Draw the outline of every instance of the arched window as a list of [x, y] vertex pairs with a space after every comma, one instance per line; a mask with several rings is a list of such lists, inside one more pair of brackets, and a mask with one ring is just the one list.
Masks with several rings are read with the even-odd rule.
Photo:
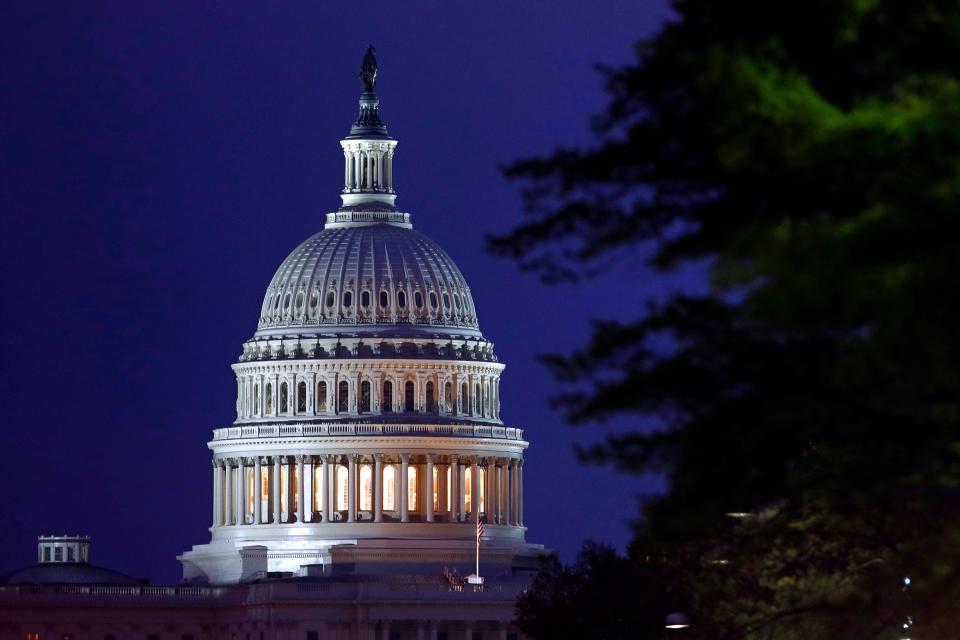
[[260, 389], [259, 384], [254, 384], [254, 415], [259, 415], [260, 409]]
[[280, 388], [279, 411], [282, 413], [287, 413], [289, 409], [288, 408], [288, 384], [285, 382], [281, 384]]
[[465, 382], [461, 385], [460, 406], [461, 413], [466, 414], [468, 411], [469, 405], [468, 386]]
[[417, 309], [423, 309], [423, 297], [420, 291], [416, 291], [414, 294], [414, 299], [415, 305]]
[[371, 300], [370, 292], [365, 290], [361, 294], [361, 305], [365, 308], [369, 308]]
[[341, 511], [347, 510], [349, 505], [349, 473], [346, 465], [338, 465], [336, 474], [337, 484], [336, 499], [337, 503], [336, 510]]
[[335, 302], [335, 296], [334, 292], [330, 292], [327, 294], [326, 301], [326, 305], [328, 308], [332, 308], [334, 306]]
[[433, 413], [435, 410], [434, 391], [434, 387], [433, 382], [428, 381], [425, 386], [426, 389], [425, 394], [425, 399], [426, 411], [429, 413]]
[[322, 510], [323, 502], [323, 489], [324, 469], [322, 465], [314, 464], [313, 467], [313, 483], [312, 487], [313, 491], [313, 510], [318, 513]]
[[443, 292], [443, 305], [445, 310], [449, 311], [450, 307], [450, 299], [449, 294], [445, 292], [444, 294]]
[[382, 412], [389, 413], [393, 411], [393, 385], [391, 381], [387, 380], [383, 384]]
[[411, 412], [415, 411], [414, 383], [411, 381], [406, 381], [404, 390], [405, 402], [404, 407], [406, 412]]
[[418, 510], [418, 506], [417, 502], [418, 496], [418, 471], [417, 467], [410, 465], [408, 469], [407, 490], [408, 494], [407, 499], [407, 505], [408, 511], [414, 511]]
[[369, 511], [373, 509], [373, 499], [372, 470], [371, 465], [362, 465], [359, 472], [360, 484], [360, 502], [359, 507], [361, 511]]
[[317, 413], [326, 412], [327, 410], [327, 384], [324, 380], [320, 382], [318, 382], [315, 403]]
[[359, 411], [369, 413], [371, 409], [371, 386], [369, 381], [362, 381], [360, 389], [361, 390], [360, 397], [360, 406]]
[[406, 295], [404, 291], [401, 290], [397, 292], [397, 304], [400, 309], [405, 309], [406, 305]]
[[392, 511], [396, 510], [396, 468], [392, 465], [387, 465], [383, 471], [383, 483], [384, 487], [383, 494], [383, 509], [387, 511]]
[[475, 386], [474, 403], [474, 413], [478, 415], [481, 413], [480, 410], [481, 388], [478, 382]]
[[264, 396], [263, 401], [264, 413], [270, 415], [273, 411], [273, 385], [268, 382], [266, 387], [264, 387]]
[[472, 491], [473, 475], [471, 466], [467, 466], [465, 469], [464, 478], [465, 511], [467, 514], [472, 513]]
[[352, 306], [352, 292], [348, 291], [343, 293], [343, 306], [348, 308]]
[[438, 299], [436, 293], [431, 291], [429, 295], [430, 301], [430, 305], [433, 309], [437, 309], [438, 307]]
[[338, 412], [344, 413], [349, 411], [349, 386], [346, 381], [342, 381], [339, 383], [338, 406]]
[[444, 386], [444, 411], [449, 412], [453, 409], [452, 402], [452, 386], [451, 382], [447, 381]]
[[440, 511], [439, 500], [439, 470], [435, 465], [433, 468], [431, 481], [432, 483], [432, 499], [434, 512]]
[[305, 382], [302, 381], [297, 384], [297, 412], [302, 414], [306, 412], [307, 406], [307, 386]]
[[380, 296], [380, 306], [383, 308], [389, 308], [389, 295], [387, 291], [381, 291]]

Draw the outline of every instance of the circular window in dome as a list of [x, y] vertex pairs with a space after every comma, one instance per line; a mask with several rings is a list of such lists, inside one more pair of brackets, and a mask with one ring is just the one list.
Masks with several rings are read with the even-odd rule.
[[429, 295], [430, 301], [430, 305], [433, 309], [437, 309], [439, 305], [438, 303], [438, 299], [436, 293], [431, 291]]
[[295, 303], [295, 307], [299, 310], [303, 307], [304, 299], [304, 294], [303, 292], [299, 292], [296, 297]]
[[311, 308], [317, 308], [319, 301], [319, 292], [315, 290], [311, 293], [310, 300], [310, 304]]
[[423, 309], [423, 297], [420, 291], [416, 291], [414, 295], [415, 306], [419, 309]]
[[405, 292], [401, 290], [397, 294], [397, 303], [399, 308], [404, 309], [406, 306], [406, 297]]
[[384, 308], [389, 307], [389, 295], [387, 291], [381, 291], [380, 296], [380, 306]]
[[288, 309], [290, 305], [291, 299], [291, 295], [289, 292], [285, 295], [283, 305], [284, 309]]
[[327, 295], [326, 301], [326, 305], [328, 308], [332, 308], [334, 306], [335, 302], [335, 296], [334, 292], [329, 292]]
[[352, 292], [348, 291], [343, 294], [343, 306], [348, 307], [352, 306]]
[[448, 293], [444, 293], [443, 296], [443, 303], [444, 309], [449, 310], [450, 306], [450, 298]]
[[364, 308], [368, 308], [370, 306], [371, 298], [369, 291], [363, 291], [361, 295], [361, 304]]

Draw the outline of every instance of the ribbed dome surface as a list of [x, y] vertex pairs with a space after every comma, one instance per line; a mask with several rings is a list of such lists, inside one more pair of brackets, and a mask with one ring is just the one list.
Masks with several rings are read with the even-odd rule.
[[474, 304], [469, 289], [458, 267], [438, 245], [415, 230], [385, 223], [324, 229], [301, 244], [282, 263], [270, 283], [263, 302], [257, 337], [297, 333], [352, 333], [384, 336], [439, 335], [480, 337]]
[[141, 581], [117, 571], [84, 563], [41, 563], [22, 568], [0, 577], [0, 584], [74, 584], [97, 585], [141, 585]]

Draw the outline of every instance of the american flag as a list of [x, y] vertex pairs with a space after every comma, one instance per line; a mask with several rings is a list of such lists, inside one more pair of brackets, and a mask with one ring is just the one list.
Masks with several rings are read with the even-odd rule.
[[478, 517], [477, 521], [476, 534], [476, 539], [478, 546], [481, 538], [484, 532], [484, 526], [483, 519]]

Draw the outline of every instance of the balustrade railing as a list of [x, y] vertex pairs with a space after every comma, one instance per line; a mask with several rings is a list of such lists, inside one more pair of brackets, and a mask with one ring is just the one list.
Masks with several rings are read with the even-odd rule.
[[293, 424], [289, 425], [272, 425], [214, 428], [214, 441], [249, 438], [272, 438], [306, 436], [383, 435], [427, 435], [473, 437], [513, 440], [523, 440], [523, 429], [518, 428], [476, 425], [399, 424]]

